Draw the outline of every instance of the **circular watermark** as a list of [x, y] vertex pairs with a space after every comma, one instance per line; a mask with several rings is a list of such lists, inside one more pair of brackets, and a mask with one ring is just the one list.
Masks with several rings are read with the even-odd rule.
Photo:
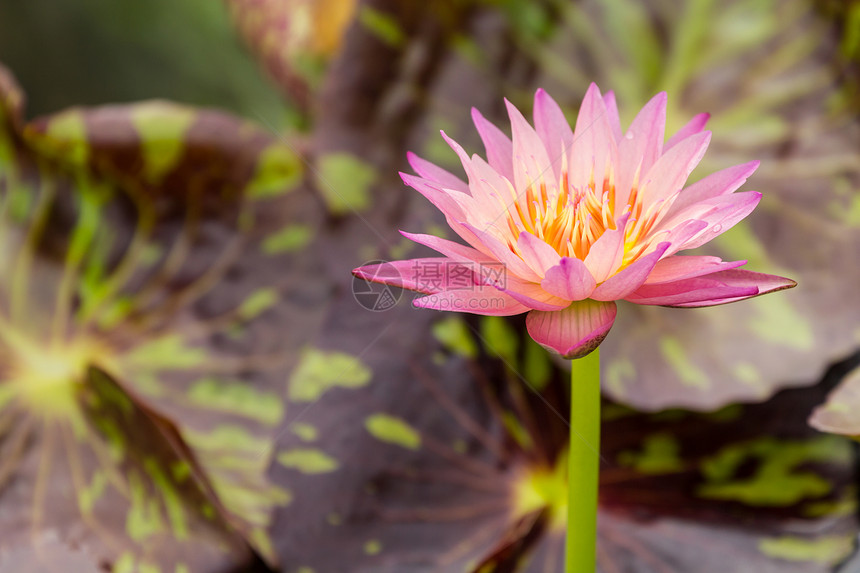
[[391, 309], [398, 303], [403, 292], [400, 288], [389, 286], [388, 282], [400, 283], [401, 276], [396, 267], [387, 261], [374, 260], [363, 263], [361, 273], [354, 274], [352, 284], [352, 293], [354, 298], [363, 308], [375, 312], [381, 312]]

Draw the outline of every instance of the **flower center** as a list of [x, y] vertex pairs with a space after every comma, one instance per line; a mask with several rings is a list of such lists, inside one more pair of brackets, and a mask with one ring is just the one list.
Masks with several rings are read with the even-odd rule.
[[607, 230], [615, 228], [613, 213], [614, 203], [614, 187], [605, 179], [599, 191], [593, 182], [584, 189], [572, 189], [568, 182], [567, 173], [564, 173], [557, 191], [548, 193], [545, 182], [530, 186], [515, 203], [516, 212], [509, 212], [509, 226], [514, 230], [517, 226], [513, 217], [517, 216], [523, 228], [549, 244], [562, 256], [571, 256], [584, 259], [593, 243]]
[[[515, 245], [520, 232], [525, 231], [533, 234], [551, 246], [559, 255], [584, 260], [594, 243], [607, 231], [617, 229], [615, 213], [616, 191], [611, 175], [604, 179], [599, 186], [592, 180], [584, 189], [574, 188], [569, 184], [567, 172], [563, 172], [557, 189], [548, 189], [545, 181], [531, 185], [524, 193], [517, 195], [512, 208], [507, 210], [507, 223], [512, 235], [509, 243], [513, 251], [520, 255]], [[650, 234], [661, 214], [661, 204], [654, 204], [647, 210], [639, 199], [639, 190], [635, 186], [630, 193], [623, 214], [628, 212], [630, 216], [625, 229], [623, 265], [627, 265], [641, 256], [652, 242]]]

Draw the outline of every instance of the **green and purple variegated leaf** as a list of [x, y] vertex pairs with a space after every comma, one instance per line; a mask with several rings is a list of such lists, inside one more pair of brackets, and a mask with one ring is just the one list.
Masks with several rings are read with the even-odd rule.
[[[71, 460], [98, 456], [80, 446], [59, 460], [69, 467], [39, 493], [40, 458], [60, 447], [25, 429], [0, 434], [0, 459], [31, 457], [6, 472], [35, 489], [14, 514], [29, 523], [35, 505], [71, 490], [98, 519], [84, 517], [79, 503], [46, 521], [36, 538], [78, 557], [74, 539], [50, 539], [67, 522], [85, 530], [93, 558], [121, 572], [152, 564], [144, 554], [174, 558], [197, 546], [189, 569], [208, 570], [202, 559], [225, 547], [236, 549], [220, 565], [242, 567], [252, 549], [292, 573], [335, 571], [380, 572], [557, 570], [562, 546], [559, 469], [565, 445], [566, 380], [540, 349], [521, 337], [522, 323], [499, 320], [469, 322], [406, 308], [371, 314], [350, 298], [348, 271], [363, 260], [412, 254], [394, 229], [438, 233], [432, 207], [395, 180], [406, 148], [439, 159], [438, 128], [463, 139], [470, 104], [491, 115], [503, 92], [532, 93], [539, 77], [555, 93], [579, 96], [587, 81], [603, 72], [630, 109], [664, 85], [678, 101], [678, 116], [715, 110], [714, 128], [733, 135], [714, 157], [717, 168], [756, 156], [778, 162], [761, 180], [779, 203], [724, 249], [746, 243], [741, 255], [762, 270], [783, 269], [817, 289], [774, 308], [692, 311], [657, 310], [617, 329], [606, 372], [611, 394], [647, 409], [673, 404], [712, 408], [730, 399], [764, 397], [784, 383], [811, 383], [823, 364], [854, 344], [844, 330], [857, 306], [825, 261], [809, 254], [825, 243], [829, 254], [857, 240], [842, 208], [820, 213], [822, 188], [845, 205], [853, 205], [857, 175], [845, 158], [856, 138], [842, 110], [823, 116], [817, 106], [835, 76], [786, 69], [786, 56], [755, 47], [768, 39], [804, 53], [818, 20], [800, 2], [771, 0], [750, 27], [734, 31], [707, 2], [692, 2], [686, 12], [619, 0], [610, 3], [505, 3], [509, 22], [492, 6], [368, 2], [320, 85], [319, 114], [313, 138], [314, 186], [335, 216], [323, 221], [306, 188], [283, 194], [300, 176], [294, 155], [258, 130], [231, 117], [161, 102], [72, 110], [22, 126], [19, 95], [0, 68], [0, 104], [14, 144], [0, 139], [4, 199], [0, 308], [11, 316], [2, 356], [27, 356], [27, 340], [103, 339], [35, 368], [2, 371], [0, 403], [38, 425], [47, 411], [72, 431], [87, 427], [84, 445], [108, 444], [105, 466], [141, 486], [144, 512], [130, 500], [107, 504], [120, 489], [91, 473], [83, 490], [74, 485]], [[772, 404], [728, 409], [710, 416], [674, 412], [650, 417], [607, 407], [601, 543], [603, 571], [726, 571], [726, 555], [740, 554], [753, 571], [825, 571], [850, 549], [856, 499], [845, 441], [806, 430], [808, 404], [821, 402], [816, 390], [791, 390]], [[279, 19], [244, 22], [258, 53], [274, 54], [273, 74], [294, 74], [281, 53]], [[50, 401], [5, 379], [23, 372], [76, 381]], [[30, 538], [8, 547], [0, 534], [0, 563], [26, 563]], [[711, 36], [718, 32], [742, 35], [743, 57]], [[202, 527], [200, 537], [176, 539], [178, 517]], [[806, 135], [829, 132], [798, 168]], [[233, 1], [238, 20], [267, 5]], [[664, 29], [677, 56], [662, 70]], [[115, 524], [119, 545], [108, 545], [101, 523]], [[726, 5], [735, 15], [758, 3], [736, 0]], [[783, 27], [775, 17], [781, 7], [798, 25]], [[166, 491], [180, 491], [187, 502], [178, 509]], [[151, 477], [172, 464], [178, 469], [161, 480]], [[93, 362], [95, 376], [74, 375]], [[519, 371], [540, 396], [517, 380]], [[669, 337], [652, 337], [657, 323]], [[14, 490], [0, 488], [0, 504]], [[795, 177], [806, 166], [813, 179]], [[0, 533], [20, 522], [0, 522]]]
[[[2, 554], [16, 555], [34, 541], [47, 541], [58, 535], [58, 543], [86, 546], [93, 563], [110, 562], [116, 572], [174, 565], [187, 570], [209, 570], [227, 564], [235, 568], [250, 560], [251, 549], [218, 498], [174, 424], [135, 400], [132, 395], [100, 371], [90, 370], [83, 379], [71, 381], [75, 386], [69, 396], [60, 396], [61, 390], [43, 388], [41, 396], [22, 391], [5, 397], [1, 420], [5, 430], [2, 435], [3, 461], [0, 471], [5, 479]], [[35, 397], [45, 402], [36, 406], [31, 402]], [[76, 537], [68, 534], [80, 529]]]
[[[860, 343], [854, 325], [860, 321], [860, 299], [851, 274], [856, 264], [833, 266], [832, 260], [855, 261], [860, 232], [856, 219], [860, 160], [857, 115], [852, 109], [838, 42], [820, 40], [832, 24], [803, 0], [733, 1], [719, 8], [710, 2], [692, 3], [682, 11], [663, 4], [620, 1], [508, 5], [509, 30], [498, 26], [499, 12], [474, 10], [462, 22], [497, 22], [497, 27], [472, 25], [473, 34], [435, 47], [447, 56], [417, 75], [423, 83], [399, 85], [392, 69], [376, 78], [387, 68], [383, 56], [361, 67], [363, 74], [347, 74], [357, 65], [346, 53], [358, 53], [358, 38], [334, 64], [322, 98], [329, 113], [319, 116], [317, 131], [321, 150], [357, 149], [361, 129], [392, 134], [392, 146], [374, 146], [376, 158], [391, 149], [402, 154], [398, 142], [460, 174], [455, 155], [435, 133], [441, 128], [472, 151], [482, 151], [468, 118], [470, 104], [490, 118], [504, 114], [488, 85], [526, 107], [538, 83], [565, 101], [578, 102], [591, 79], [614, 88], [625, 109], [637, 109], [654, 93], [665, 88], [671, 96], [670, 133], [699, 112], [710, 111], [715, 142], [694, 178], [751, 159], [762, 159], [762, 166], [747, 186], [765, 193], [761, 207], [752, 217], [702, 249], [704, 253], [749, 260], [748, 269], [796, 277], [801, 287], [790, 292], [718, 308], [692, 311], [621, 305], [617, 326], [605, 342], [606, 390], [611, 397], [649, 411], [672, 406], [709, 410], [733, 401], [761, 401], [780, 388], [813, 383], [826, 365], [846, 355]], [[376, 103], [388, 89], [421, 94], [414, 102], [414, 128], [386, 123], [390, 118], [366, 99], [344, 100], [342, 93], [368, 93], [355, 77], [376, 77], [371, 93]], [[426, 218], [412, 227], [409, 213], [395, 226], [413, 232], [426, 232]], [[496, 44], [506, 33], [517, 39], [515, 55]], [[365, 213], [372, 201], [363, 195], [346, 203]], [[388, 237], [396, 223], [389, 223], [377, 231]], [[403, 161], [386, 157], [391, 164], [402, 166]]]
[[104, 570], [99, 567], [96, 557], [90, 554], [86, 549], [58, 540], [55, 535], [47, 534], [44, 538], [39, 540], [38, 544], [22, 545], [10, 551], [0, 554], [0, 570], [7, 571], [26, 571], [30, 573], [50, 573], [60, 570], [67, 570], [82, 573], [99, 573]]
[[613, 87], [621, 109], [636, 109], [659, 90], [667, 90], [670, 100], [667, 133], [672, 133], [697, 113], [709, 111], [714, 142], [693, 179], [746, 160], [761, 159], [761, 167], [746, 185], [765, 194], [760, 207], [751, 217], [704, 248], [700, 252], [749, 261], [748, 269], [791, 276], [801, 286], [794, 291], [719, 308], [691, 311], [619, 306], [617, 323], [605, 344], [606, 392], [615, 399], [649, 410], [676, 406], [707, 410], [730, 402], [764, 400], [779, 388], [812, 383], [827, 364], [845, 356], [860, 344], [855, 324], [860, 323], [860, 290], [855, 288], [860, 236], [860, 126], [846, 80], [840, 46], [829, 30], [832, 25], [804, 0], [689, 2], [680, 10], [666, 3], [619, 0], [605, 3], [588, 1], [558, 5], [552, 42], [524, 32], [518, 40], [538, 64], [540, 84], [559, 98], [576, 103], [591, 80]]
[[815, 409], [809, 421], [812, 426], [820, 431], [849, 436], [860, 440], [860, 368], [849, 374], [843, 382], [827, 396], [825, 403]]
[[[531, 343], [496, 317], [463, 323], [460, 318], [443, 319], [434, 330], [440, 342], [415, 341], [400, 325], [418, 326], [423, 316], [414, 310], [392, 310], [377, 340], [360, 339], [368, 321], [348, 318], [346, 311], [333, 314], [313, 350], [309, 349], [289, 381], [290, 408], [289, 433], [282, 438], [273, 479], [300, 493], [291, 505], [281, 509], [272, 533], [287, 570], [421, 571], [557, 571], [563, 562], [566, 482], [564, 463], [566, 397], [561, 384], [529, 350]], [[728, 407], [713, 414], [673, 411], [644, 415], [612, 403], [605, 403], [601, 472], [600, 571], [719, 572], [730, 570], [824, 572], [850, 554], [856, 530], [853, 458], [848, 440], [817, 434], [805, 425], [809, 407], [824, 394], [820, 388], [785, 391], [765, 405]], [[525, 384], [516, 371], [533, 374], [544, 386]], [[498, 356], [500, 360], [475, 360], [475, 356]], [[476, 376], [468, 385], [462, 378]]]
[[[528, 69], [527, 57], [489, 48], [502, 34], [522, 32], [497, 29], [498, 12], [475, 10], [461, 21], [477, 33], [420, 75], [420, 83], [402, 86], [394, 73], [397, 54], [359, 62], [343, 55], [334, 61], [331, 70], [351, 71], [331, 78], [321, 100], [330, 113], [319, 116], [315, 145], [320, 154], [346, 154], [383, 174], [365, 189], [360, 217], [352, 214], [355, 203], [346, 201], [312, 246], [340, 292], [287, 383], [286, 433], [280, 437], [271, 479], [295, 493], [292, 504], [280, 509], [271, 534], [286, 571], [555, 571], [561, 562], [563, 538], [556, 499], [565, 486], [557, 470], [566, 442], [566, 380], [541, 349], [522, 336], [522, 321], [464, 319], [408, 309], [404, 303], [386, 312], [369, 313], [349, 297], [346, 273], [357, 261], [408, 256], [418, 252], [406, 241], [393, 240], [393, 228], [438, 234], [432, 206], [384, 175], [402, 163], [402, 140], [418, 149], [441, 126], [460, 139], [465, 133], [469, 103], [486, 111], [498, 69]], [[727, 555], [757, 571], [825, 571], [848, 554], [856, 531], [851, 452], [845, 440], [817, 435], [804, 424], [810, 407], [823, 393], [813, 389], [787, 391], [771, 405], [732, 407], [710, 415], [673, 412], [651, 416], [607, 405], [601, 528], [602, 566], [605, 571], [725, 571]], [[421, 94], [402, 115], [390, 116], [378, 102], [383, 94], [397, 89]], [[349, 36], [343, 54], [356, 53], [367, 38]], [[670, 400], [675, 387], [649, 390], [654, 400]], [[361, 79], [382, 73], [366, 98]], [[343, 100], [343, 93], [362, 93], [361, 103]], [[519, 371], [540, 397], [521, 382], [514, 373]], [[440, 160], [437, 148], [427, 148], [424, 154]], [[340, 185], [320, 193], [340, 196]], [[328, 177], [317, 177], [314, 183], [323, 188]]]
[[[49, 534], [80, 529], [94, 560], [118, 571], [180, 566], [194, 572], [247, 565], [255, 552], [272, 565], [277, 561], [267, 534], [273, 508], [290, 502], [291, 493], [268, 482], [266, 474], [283, 414], [282, 382], [304, 341], [301, 333], [282, 333], [280, 325], [296, 321], [309, 328], [327, 291], [312, 280], [293, 285], [283, 270], [316, 275], [296, 253], [311, 239], [316, 207], [306, 192], [289, 193], [301, 179], [301, 164], [290, 148], [248, 122], [220, 113], [160, 102], [71, 110], [24, 125], [19, 93], [7, 71], [0, 69], [3, 128], [0, 132], [0, 278], [0, 452], [0, 503], [11, 509], [0, 522], [0, 555], [27, 554], [20, 545]], [[59, 543], [77, 543], [62, 533]]]
[[302, 164], [292, 149], [253, 123], [220, 111], [199, 109], [164, 101], [151, 101], [126, 105], [112, 105], [95, 108], [74, 108], [29, 122], [23, 131], [24, 138], [39, 154], [71, 168], [87, 166], [97, 176], [115, 181], [118, 185], [156, 196], [172, 196], [179, 202], [194, 202], [228, 211], [245, 196], [255, 199], [286, 193], [301, 181]]

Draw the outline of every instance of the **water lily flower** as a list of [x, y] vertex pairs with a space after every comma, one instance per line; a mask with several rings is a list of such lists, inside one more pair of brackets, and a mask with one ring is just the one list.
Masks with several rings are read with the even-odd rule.
[[535, 94], [534, 128], [512, 104], [506, 102], [512, 129], [511, 139], [473, 108], [472, 117], [486, 149], [486, 158], [468, 155], [458, 143], [441, 134], [461, 160], [468, 182], [411, 153], [407, 157], [418, 176], [402, 173], [402, 178], [443, 212], [452, 230], [470, 246], [434, 236], [402, 232], [407, 238], [438, 251], [443, 257], [414, 259], [361, 267], [352, 271], [360, 278], [425, 293], [412, 303], [417, 307], [492, 315], [527, 314], [527, 331], [540, 345], [567, 358], [579, 358], [593, 351], [607, 335], [616, 317], [616, 301], [686, 308], [724, 304], [795, 286], [791, 279], [738, 269], [747, 261], [724, 261], [714, 256], [679, 256], [677, 252], [703, 245], [746, 217], [762, 198], [756, 191], [735, 192], [758, 167], [758, 160], [724, 169], [683, 187], [708, 147], [712, 133], [703, 130], [709, 114], [698, 115], [664, 142], [667, 95], [661, 92], [645, 105], [626, 132], [622, 131], [613, 93], [602, 94], [593, 83], [584, 97], [573, 131], [556, 102], [542, 89]]

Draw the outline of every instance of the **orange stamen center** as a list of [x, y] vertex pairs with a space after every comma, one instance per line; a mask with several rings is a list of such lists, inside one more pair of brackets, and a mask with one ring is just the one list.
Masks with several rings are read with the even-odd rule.
[[[594, 173], [585, 188], [575, 188], [570, 184], [567, 172], [564, 168], [557, 187], [549, 186], [542, 177], [531, 185], [522, 193], [516, 193], [513, 186], [509, 184], [509, 191], [514, 200], [511, 206], [507, 209], [508, 245], [515, 254], [522, 255], [517, 247], [517, 242], [520, 232], [525, 231], [533, 234], [548, 244], [560, 255], [584, 260], [594, 243], [607, 231], [617, 229], [615, 213], [616, 192], [612, 170], [608, 169], [600, 184], [595, 183]], [[641, 200], [637, 176], [627, 200], [624, 212], [630, 215], [624, 230], [624, 253], [622, 267], [627, 266], [645, 253], [655, 238], [652, 232], [664, 211], [665, 203], [658, 202], [646, 207]]]

